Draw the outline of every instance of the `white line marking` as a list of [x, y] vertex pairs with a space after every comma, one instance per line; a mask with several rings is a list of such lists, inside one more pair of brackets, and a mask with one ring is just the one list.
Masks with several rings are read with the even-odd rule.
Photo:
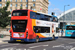
[[20, 45], [18, 44], [12, 44], [8, 45], [4, 45], [0, 46], [0, 47], [4, 47], [12, 45]]
[[60, 44], [60, 45], [53, 46], [52, 48], [58, 47], [62, 47], [60, 46], [64, 47], [61, 45], [65, 45], [64, 44]]
[[45, 50], [47, 49], [42, 49]]
[[69, 49], [71, 50], [75, 50], [75, 46], [74, 48]]
[[47, 45], [37, 45], [39, 46], [34, 46], [28, 48], [34, 48], [42, 46], [49, 46]]
[[74, 44], [75, 42], [71, 42], [68, 44]]

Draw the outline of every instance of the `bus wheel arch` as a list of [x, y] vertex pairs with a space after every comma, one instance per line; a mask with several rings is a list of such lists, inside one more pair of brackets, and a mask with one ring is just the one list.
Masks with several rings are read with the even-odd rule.
[[39, 36], [36, 36], [35, 42], [38, 43], [39, 41]]
[[52, 38], [52, 40], [55, 40], [55, 35], [53, 35]]

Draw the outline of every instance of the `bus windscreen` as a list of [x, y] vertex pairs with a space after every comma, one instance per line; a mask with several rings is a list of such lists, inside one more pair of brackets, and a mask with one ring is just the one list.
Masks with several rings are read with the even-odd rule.
[[27, 20], [12, 20], [12, 26], [13, 32], [25, 32], [27, 24]]
[[28, 15], [27, 11], [28, 13], [28, 10], [16, 10], [12, 12], [12, 16], [27, 16]]
[[75, 30], [75, 26], [68, 26], [67, 25], [66, 30]]

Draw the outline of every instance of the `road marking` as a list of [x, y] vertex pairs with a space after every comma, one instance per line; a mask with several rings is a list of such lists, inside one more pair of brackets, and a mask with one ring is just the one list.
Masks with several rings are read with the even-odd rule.
[[20, 45], [18, 44], [12, 44], [8, 45], [4, 45], [0, 46], [0, 47], [4, 47], [12, 45]]
[[72, 39], [64, 39], [60, 38], [59, 40], [74, 40]]
[[42, 46], [46, 47], [44, 46], [49, 46], [47, 45], [40, 45], [36, 46], [28, 47], [30, 48], [34, 48]]
[[47, 49], [42, 49], [45, 50]]
[[69, 50], [75, 50], [75, 47], [74, 47]]
[[71, 42], [68, 44], [74, 44], [75, 42]]
[[64, 47], [61, 45], [65, 45], [64, 44], [60, 44], [60, 45], [53, 46], [52, 48], [58, 47], [62, 47], [60, 46]]

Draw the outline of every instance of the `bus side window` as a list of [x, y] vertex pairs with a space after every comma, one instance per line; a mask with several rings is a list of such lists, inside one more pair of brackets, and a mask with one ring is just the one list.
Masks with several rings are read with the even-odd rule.
[[36, 13], [36, 19], [40, 19], [41, 15], [38, 13]]
[[35, 19], [36, 17], [35, 16], [35, 12], [30, 12], [30, 17], [31, 19]]
[[57, 17], [53, 17], [53, 21], [52, 19], [53, 22], [58, 22], [58, 21]]
[[48, 20], [48, 19], [47, 15], [44, 15], [45, 18], [44, 18], [47, 22]]
[[40, 20], [44, 20], [44, 16], [45, 15], [41, 14]]
[[53, 22], [55, 22], [56, 21], [54, 16], [53, 18]]
[[34, 32], [37, 33], [50, 33], [50, 27], [44, 27], [38, 26], [34, 26]]
[[34, 26], [34, 32], [36, 33], [40, 33], [41, 32], [41, 28], [37, 26]]

